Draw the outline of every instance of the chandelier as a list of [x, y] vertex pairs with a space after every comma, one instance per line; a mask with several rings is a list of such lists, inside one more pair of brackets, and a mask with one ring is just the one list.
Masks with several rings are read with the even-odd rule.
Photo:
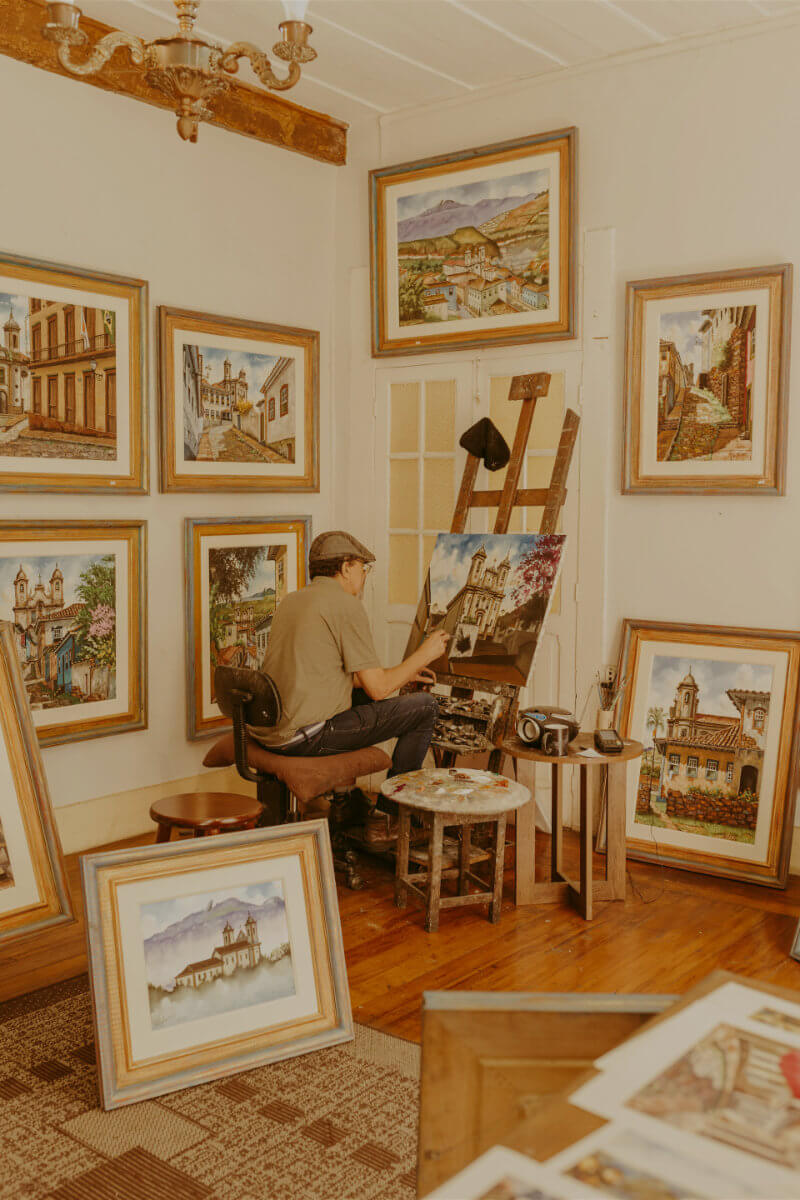
[[[58, 45], [58, 60], [64, 69], [78, 76], [91, 75], [100, 70], [118, 49], [127, 49], [134, 64], [143, 68], [146, 82], [164, 93], [174, 105], [179, 136], [193, 143], [197, 141], [199, 121], [213, 117], [212, 102], [231, 87], [230, 77], [238, 72], [240, 58], [247, 58], [262, 84], [271, 90], [287, 90], [299, 81], [302, 65], [316, 59], [316, 52], [307, 44], [312, 27], [301, 19], [287, 19], [278, 25], [283, 39], [273, 46], [273, 53], [288, 64], [288, 74], [282, 79], [275, 74], [267, 55], [250, 42], [235, 42], [225, 49], [198, 36], [193, 30], [200, 0], [174, 0], [179, 29], [174, 36], [155, 39], [149, 42], [121, 31], [113, 30], [98, 40], [85, 56], [73, 59], [73, 49], [86, 50], [89, 38], [80, 27], [81, 9], [71, 0], [50, 0], [47, 6], [49, 17], [42, 34]], [[305, 5], [283, 1], [289, 15], [304, 10]]]

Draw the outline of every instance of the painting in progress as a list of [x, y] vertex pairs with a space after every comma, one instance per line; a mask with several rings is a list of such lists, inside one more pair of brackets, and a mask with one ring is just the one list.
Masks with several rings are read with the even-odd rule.
[[399, 322], [404, 327], [435, 322], [469, 321], [482, 317], [497, 320], [514, 313], [536, 312], [550, 309], [550, 169], [511, 173], [499, 179], [477, 181], [403, 196], [397, 200], [397, 261]]
[[626, 1102], [628, 1107], [702, 1138], [711, 1139], [797, 1172], [800, 1167], [800, 1146], [796, 1137], [798, 1097], [800, 1093], [800, 1051], [788, 1044], [752, 1034], [722, 1023]]
[[16, 650], [14, 632], [10, 624], [0, 621], [0, 944], [71, 919], [72, 915], [60, 842], [54, 820], [46, 778]]
[[13, 622], [16, 649], [33, 712], [76, 705], [85, 705], [116, 698], [116, 618], [117, 614], [116, 559], [115, 554], [65, 554], [53, 556], [0, 557], [0, 619]]
[[159, 311], [161, 490], [209, 491], [214, 490], [319, 490], [319, 334], [313, 331], [163, 307]]
[[792, 268], [781, 266], [632, 282], [627, 285], [627, 305], [623, 493], [652, 491], [694, 493], [756, 492], [779, 494], [784, 493], [788, 402], [788, 352]]
[[243, 463], [294, 463], [296, 459], [296, 405], [295, 360], [290, 356], [258, 354], [183, 342], [183, 432], [184, 460]]
[[618, 677], [627, 679], [618, 715], [619, 733], [644, 743], [643, 758], [627, 767], [626, 835], [628, 856], [754, 882], [782, 885], [787, 875], [798, 768], [798, 749], [795, 736], [800, 680], [800, 634], [760, 629], [740, 629], [625, 620]]
[[143, 281], [0, 255], [0, 487], [52, 491], [98, 491], [108, 486], [120, 492], [146, 491], [146, 429], [142, 380], [146, 351], [147, 286]]
[[159, 1029], [209, 1016], [221, 1016], [238, 1009], [295, 995], [295, 985], [282, 882], [276, 881], [240, 889], [198, 895], [141, 906], [141, 920], [151, 1028]]
[[750, 462], [752, 458], [753, 415], [752, 411], [756, 347], [756, 306], [752, 304], [665, 314], [660, 315], [659, 347], [657, 460], [671, 462], [693, 460]]
[[215, 733], [229, 724], [216, 703], [214, 679], [217, 666], [261, 670], [267, 649], [277, 605], [291, 592], [306, 584], [306, 557], [311, 538], [310, 517], [289, 517], [277, 520], [212, 518], [206, 520], [187, 518], [185, 524], [186, 563], [187, 671], [187, 726], [190, 739]]
[[526, 341], [570, 335], [573, 315], [574, 130], [567, 130], [371, 171], [373, 351], [377, 355]]
[[540, 633], [557, 582], [565, 541], [565, 535], [514, 534], [510, 535], [439, 534], [429, 568], [430, 600], [422, 638], [439, 629], [450, 635], [446, 657], [432, 664], [432, 669], [469, 677], [524, 685], [530, 673]]
[[635, 823], [740, 842], [754, 843], [769, 719], [773, 669], [767, 665], [730, 663], [709, 658], [691, 662], [681, 657], [655, 656], [652, 666], [647, 707], [647, 728], [651, 740], [642, 757], [635, 815]]

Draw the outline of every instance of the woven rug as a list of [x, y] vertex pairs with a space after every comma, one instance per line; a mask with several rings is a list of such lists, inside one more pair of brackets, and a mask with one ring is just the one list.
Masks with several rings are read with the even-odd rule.
[[82, 976], [0, 1005], [0, 1196], [5, 1200], [234, 1200], [414, 1200], [418, 1102], [419, 1049], [415, 1045], [356, 1025], [356, 1042], [268, 1066], [105, 1114], [98, 1106], [88, 977]]

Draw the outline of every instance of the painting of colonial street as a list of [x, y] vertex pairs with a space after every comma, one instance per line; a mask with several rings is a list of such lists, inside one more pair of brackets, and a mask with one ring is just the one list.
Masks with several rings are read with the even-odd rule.
[[565, 540], [565, 535], [439, 534], [430, 563], [430, 602], [423, 636], [440, 629], [451, 635], [446, 658], [431, 664], [434, 670], [476, 678], [525, 685], [531, 668], [540, 633], [559, 572]]
[[663, 462], [698, 460], [735, 462], [751, 460], [753, 444], [753, 391], [756, 345], [756, 306], [747, 305], [682, 312], [662, 313], [659, 320], [657, 459]]
[[0, 557], [0, 619], [12, 622], [16, 649], [33, 711], [114, 699], [116, 695], [116, 578], [115, 555], [65, 554], [56, 559], [50, 556]]
[[277, 356], [185, 343], [182, 351], [183, 373], [183, 429], [184, 461], [244, 463], [295, 463], [296, 403], [295, 360], [292, 356]]
[[144, 952], [151, 1027], [156, 1030], [295, 995], [295, 982], [282, 882], [271, 882], [165, 900], [140, 906], [140, 925]]
[[399, 321], [401, 326], [483, 318], [500, 318], [550, 308], [549, 169], [538, 169], [402, 196], [397, 199], [397, 256]]
[[288, 590], [287, 577], [287, 544], [262, 546], [226, 547], [208, 548], [208, 574], [211, 700], [214, 700], [213, 688], [214, 670], [219, 665], [259, 669], [264, 659], [275, 609]]
[[21, 458], [115, 460], [117, 452], [116, 320], [114, 311], [4, 291], [0, 279], [0, 456]]
[[646, 710], [646, 729], [636, 734], [646, 744], [639, 775], [635, 823], [745, 843], [755, 843], [773, 679], [773, 668], [765, 665], [656, 655], [653, 660]]

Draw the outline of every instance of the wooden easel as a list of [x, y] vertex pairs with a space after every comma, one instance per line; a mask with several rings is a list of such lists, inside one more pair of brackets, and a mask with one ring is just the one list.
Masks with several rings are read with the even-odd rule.
[[[522, 404], [503, 489], [477, 490], [475, 484], [482, 459], [468, 452], [450, 531], [456, 534], [465, 532], [470, 509], [498, 507], [494, 534], [507, 534], [513, 509], [520, 507], [544, 507], [538, 533], [548, 534], [555, 532], [560, 512], [567, 497], [566, 484], [580, 422], [579, 415], [569, 408], [565, 413], [556, 456], [549, 484], [546, 488], [520, 489], [518, 485], [526, 453], [537, 400], [548, 394], [551, 378], [550, 373], [537, 373], [512, 377], [508, 400]], [[509, 705], [503, 736], [513, 729], [518, 705], [519, 688], [515, 688], [513, 702]], [[434, 754], [440, 766], [452, 766], [457, 756], [453, 751], [441, 750]], [[490, 755], [489, 769], [498, 770], [503, 752], [496, 746]], [[416, 617], [418, 622], [423, 609], [427, 614], [427, 598], [424, 594]]]

